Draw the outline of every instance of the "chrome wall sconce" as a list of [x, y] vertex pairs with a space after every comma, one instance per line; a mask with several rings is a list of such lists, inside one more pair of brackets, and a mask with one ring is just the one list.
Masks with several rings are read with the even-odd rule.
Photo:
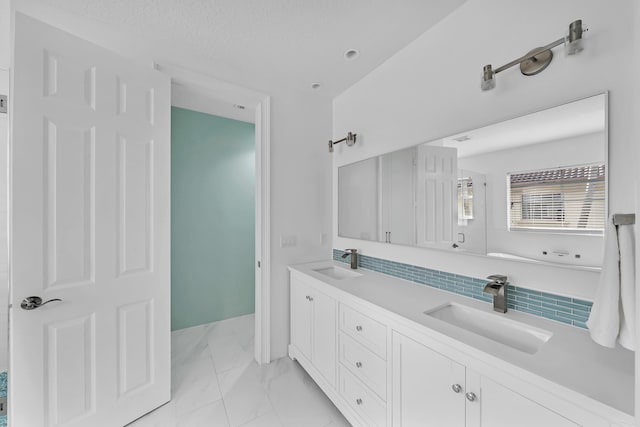
[[356, 134], [351, 132], [348, 132], [347, 136], [344, 138], [337, 141], [334, 141], [330, 140], [328, 144], [329, 146], [329, 152], [331, 153], [334, 151], [333, 146], [338, 143], [345, 142], [347, 146], [352, 146], [355, 144], [356, 140]]
[[565, 44], [565, 51], [566, 55], [575, 55], [583, 50], [583, 33], [588, 30], [582, 28], [582, 20], [576, 20], [569, 25], [569, 34], [545, 46], [536, 48], [524, 55], [504, 65], [493, 70], [491, 64], [485, 65], [483, 69], [481, 84], [481, 89], [485, 91], [493, 89], [496, 84], [495, 75], [507, 69], [519, 64], [521, 73], [526, 76], [536, 75], [546, 69], [551, 62], [553, 57], [552, 49], [562, 44]]

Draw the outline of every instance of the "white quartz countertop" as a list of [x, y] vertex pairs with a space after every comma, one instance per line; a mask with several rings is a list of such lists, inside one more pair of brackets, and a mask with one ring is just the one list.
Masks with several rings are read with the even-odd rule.
[[[349, 270], [349, 265], [331, 260], [289, 266], [290, 270], [302, 273], [341, 291], [386, 310], [391, 317], [398, 316], [404, 321], [409, 320], [416, 329], [426, 329], [431, 334], [436, 333], [463, 350], [484, 352], [497, 365], [505, 362], [627, 414], [633, 414], [634, 402], [634, 353], [622, 348], [610, 349], [600, 346], [591, 340], [588, 331], [510, 309], [506, 314], [493, 312], [491, 304], [380, 273], [364, 269], [357, 269], [361, 276], [342, 279], [334, 279], [313, 270], [333, 266]], [[454, 302], [510, 319], [552, 332], [552, 337], [534, 354], [526, 353], [444, 322], [423, 313], [449, 302]]]

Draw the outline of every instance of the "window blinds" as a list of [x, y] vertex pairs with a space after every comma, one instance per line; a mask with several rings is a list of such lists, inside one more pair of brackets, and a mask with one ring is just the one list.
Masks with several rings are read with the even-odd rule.
[[509, 230], [545, 230], [602, 234], [605, 221], [605, 165], [598, 164], [508, 174], [509, 193]]

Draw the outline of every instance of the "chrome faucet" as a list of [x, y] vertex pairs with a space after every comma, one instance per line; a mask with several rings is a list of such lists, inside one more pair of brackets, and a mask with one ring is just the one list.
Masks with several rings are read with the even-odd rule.
[[350, 254], [351, 258], [351, 261], [350, 266], [351, 264], [351, 269], [357, 269], [358, 265], [358, 258], [357, 249], [346, 249], [344, 254], [342, 256], [343, 259], [348, 257]]
[[507, 313], [507, 276], [501, 275], [491, 275], [486, 278], [492, 281], [487, 283], [484, 288], [483, 292], [493, 295], [493, 307], [494, 311], [503, 313]]

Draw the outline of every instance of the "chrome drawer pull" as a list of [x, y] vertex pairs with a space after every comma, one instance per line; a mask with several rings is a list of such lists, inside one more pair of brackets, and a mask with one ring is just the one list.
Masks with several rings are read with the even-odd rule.
[[360, 398], [356, 399], [357, 406], [358, 405], [362, 405], [363, 402], [361, 398]]
[[477, 396], [473, 392], [469, 392], [465, 394], [468, 401], [473, 402], [476, 400]]
[[362, 367], [362, 363], [359, 361], [357, 362], [355, 363], [357, 364], [355, 364], [357, 368], [361, 368]]
[[456, 393], [460, 393], [462, 390], [462, 388], [460, 384], [453, 384], [452, 386], [452, 390]]
[[361, 325], [357, 325], [356, 327], [356, 331], [361, 332], [363, 328], [362, 327]]

